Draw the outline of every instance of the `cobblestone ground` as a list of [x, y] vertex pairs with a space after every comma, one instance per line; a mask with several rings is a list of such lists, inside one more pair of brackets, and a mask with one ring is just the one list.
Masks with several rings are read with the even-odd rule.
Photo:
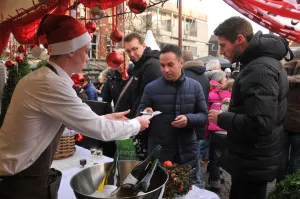
[[[215, 193], [221, 198], [219, 199], [229, 199], [229, 194], [231, 186], [231, 178], [230, 174], [223, 170], [222, 177], [224, 178], [225, 182], [226, 183], [222, 184], [221, 190], [219, 193]], [[206, 173], [207, 162], [204, 162], [206, 163], [202, 165], [203, 178], [206, 183], [208, 182], [208, 176], [209, 176], [207, 172]], [[267, 191], [268, 193], [274, 189], [275, 187], [275, 181], [273, 182], [268, 184]]]

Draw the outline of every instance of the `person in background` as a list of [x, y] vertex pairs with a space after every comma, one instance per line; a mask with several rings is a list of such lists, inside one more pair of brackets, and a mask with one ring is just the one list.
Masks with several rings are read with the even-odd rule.
[[[161, 77], [160, 65], [159, 60], [159, 51], [150, 50], [152, 49], [146, 46], [143, 38], [139, 34], [135, 33], [131, 33], [126, 35], [124, 39], [125, 45], [125, 49], [130, 59], [134, 65], [133, 71], [132, 92], [132, 98], [131, 109], [130, 113], [127, 117], [131, 118], [135, 117], [137, 109], [139, 105], [144, 89], [147, 84], [160, 77]], [[145, 134], [140, 134], [134, 137], [134, 142], [138, 158], [142, 161], [145, 157], [146, 159], [147, 151], [148, 135], [144, 133]]]
[[89, 76], [88, 75], [84, 75], [84, 81], [82, 85], [82, 87], [87, 95], [88, 96], [88, 100], [91, 100], [98, 101], [98, 96], [97, 91], [95, 87], [92, 83]]
[[94, 83], [94, 85], [96, 89], [96, 91], [99, 97], [101, 96], [102, 89], [103, 89], [105, 81], [104, 77], [100, 74], [97, 79], [97, 81], [98, 82]]
[[287, 112], [285, 116], [285, 120], [283, 125], [284, 131], [283, 154], [281, 164], [280, 171], [278, 175], [277, 180], [279, 182], [284, 179], [287, 174], [292, 174], [296, 172], [296, 171], [300, 169], [300, 100], [299, 96], [300, 90], [300, 48], [294, 52], [294, 59], [284, 64], [284, 67], [287, 72], [289, 84], [289, 90], [287, 96]]
[[190, 50], [184, 50], [183, 53], [183, 58], [184, 62], [193, 61], [194, 59], [193, 52]]
[[[218, 165], [220, 154], [225, 149], [226, 141], [226, 136], [227, 132], [222, 129], [215, 124], [211, 121], [209, 121], [208, 131], [209, 135], [209, 164], [208, 168], [209, 176], [208, 182], [206, 187], [213, 191], [219, 192], [221, 187], [221, 180], [220, 169]], [[223, 106], [228, 104], [230, 100], [233, 83], [233, 80], [229, 80], [225, 82], [221, 80], [225, 78], [225, 72], [216, 70], [210, 81], [211, 87], [210, 93], [208, 98], [209, 110], [225, 111], [228, 108], [222, 108]]]
[[[203, 63], [199, 61], [194, 61], [192, 51], [188, 50], [184, 50], [186, 51], [183, 51], [183, 58], [184, 60], [183, 69], [185, 76], [195, 80], [199, 82], [202, 87], [206, 102], [207, 104], [208, 95], [210, 87], [209, 85], [209, 81], [206, 75], [204, 74], [206, 70]], [[208, 149], [208, 147], [204, 138], [205, 126], [203, 127], [194, 128], [197, 136], [198, 146], [198, 159], [199, 161], [197, 162], [198, 166], [197, 165], [198, 170], [197, 175], [197, 180], [201, 180], [202, 173], [201, 168], [200, 161], [202, 153], [204, 156]]]
[[[128, 82], [130, 79], [132, 75], [133, 66], [130, 62], [129, 56], [126, 53], [125, 60], [120, 66], [115, 69], [113, 73], [108, 79], [105, 83], [104, 86], [102, 93], [103, 98], [103, 101], [110, 103], [113, 101], [115, 110], [116, 111], [126, 110], [131, 109], [132, 95], [132, 86], [128, 86], [122, 97], [120, 95], [124, 87]], [[129, 77], [127, 79], [123, 79], [122, 76], [124, 72], [125, 69]], [[123, 49], [118, 49], [117, 51], [122, 54], [125, 52]], [[116, 106], [119, 98], [120, 98], [120, 100], [117, 108]]]
[[273, 181], [277, 176], [282, 153], [283, 122], [287, 106], [286, 97], [288, 90], [288, 80], [286, 72], [280, 62], [290, 51], [288, 43], [284, 38], [275, 35], [267, 34], [262, 34], [261, 30], [254, 34], [251, 23], [242, 17], [231, 17], [223, 22], [214, 30], [214, 34], [218, 37], [218, 41], [220, 46], [220, 53], [224, 55], [231, 63], [240, 62], [242, 63], [238, 77], [234, 83], [230, 104], [228, 112], [221, 112], [214, 110], [209, 110], [209, 119], [227, 132], [228, 153], [225, 161], [220, 165], [231, 174], [232, 184], [230, 194], [230, 199], [266, 199], [267, 183]]
[[47, 64], [23, 77], [18, 83], [15, 89], [3, 124], [0, 130], [0, 199], [47, 199], [57, 197], [58, 187], [50, 192], [48, 184], [50, 169], [55, 152], [62, 133], [66, 126], [76, 131], [103, 141], [107, 141], [127, 139], [148, 127], [150, 121], [145, 118], [139, 117], [129, 120], [124, 115], [128, 114], [128, 111], [99, 116], [90, 109], [90, 107], [79, 99], [72, 87], [74, 84], [70, 77], [74, 73], [80, 73], [89, 60], [88, 54], [91, 44], [91, 38], [86, 28], [81, 22], [70, 16], [66, 15], [58, 15], [46, 14], [41, 21], [37, 33], [37, 37], [45, 35], [48, 42], [50, 58]]
[[76, 92], [78, 97], [83, 100], [88, 100], [88, 97], [86, 93], [85, 93], [83, 88], [81, 87], [84, 81], [84, 78], [82, 74], [80, 73], [76, 73], [72, 74], [71, 78], [74, 83], [73, 88]]
[[217, 60], [210, 60], [206, 65], [206, 71], [217, 70], [221, 70], [221, 65], [219, 61], [220, 60], [215, 59]]
[[158, 145], [162, 145], [162, 150], [160, 154], [160, 161], [163, 162], [167, 160], [180, 164], [193, 166], [192, 167], [196, 169], [199, 161], [198, 156], [198, 144], [195, 129], [199, 127], [203, 127], [207, 122], [207, 106], [202, 88], [199, 82], [185, 76], [182, 70], [182, 66], [183, 62], [181, 49], [175, 45], [167, 44], [161, 50], [160, 59], [161, 69], [163, 76], [147, 85], [144, 91], [137, 113], [142, 111], [147, 112], [159, 111], [163, 113], [152, 118], [148, 133], [149, 133], [148, 150], [150, 152]]
[[231, 69], [230, 68], [226, 68], [224, 71], [226, 74], [226, 78], [227, 80], [231, 78]]

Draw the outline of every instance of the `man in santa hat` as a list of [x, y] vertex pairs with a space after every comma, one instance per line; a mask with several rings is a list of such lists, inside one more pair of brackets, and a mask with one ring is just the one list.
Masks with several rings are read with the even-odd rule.
[[14, 93], [2, 127], [0, 131], [0, 199], [46, 199], [51, 197], [47, 194], [47, 184], [49, 171], [58, 142], [65, 126], [92, 137], [105, 141], [122, 139], [126, 139], [137, 134], [141, 131], [148, 127], [149, 120], [139, 117], [129, 120], [124, 115], [129, 114], [129, 109], [128, 111], [100, 116], [96, 115], [89, 107], [78, 98], [74, 89], [72, 89], [73, 83], [70, 77], [73, 73], [80, 73], [85, 64], [89, 60], [88, 53], [90, 50], [90, 36], [84, 26], [78, 21], [72, 17], [64, 15], [47, 15], [43, 17], [38, 30], [38, 36], [45, 34], [48, 41], [49, 51], [50, 55], [49, 64], [31, 73], [20, 80], [16, 88]]

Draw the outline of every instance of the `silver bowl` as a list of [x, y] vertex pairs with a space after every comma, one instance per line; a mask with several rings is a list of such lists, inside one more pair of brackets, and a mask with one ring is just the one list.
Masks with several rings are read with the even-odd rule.
[[[98, 186], [105, 175], [108, 171], [112, 163], [102, 163], [91, 167], [84, 169], [73, 176], [70, 182], [71, 187], [73, 190], [77, 199], [100, 199], [88, 195], [90, 195], [95, 192]], [[156, 170], [152, 178], [150, 187], [149, 187], [148, 191], [145, 195], [128, 197], [122, 197], [122, 199], [158, 199], [162, 198], [166, 182], [168, 181], [168, 174], [166, 170], [159, 166]], [[131, 171], [139, 162], [137, 161], [119, 161], [119, 166], [120, 178], [122, 182]]]

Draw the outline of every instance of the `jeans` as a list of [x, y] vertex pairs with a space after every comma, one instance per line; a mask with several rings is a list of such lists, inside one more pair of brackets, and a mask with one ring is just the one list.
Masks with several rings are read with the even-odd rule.
[[214, 133], [211, 136], [210, 140], [209, 149], [209, 180], [212, 181], [219, 181], [220, 179], [220, 167], [217, 165], [219, 165], [220, 157], [222, 152], [225, 148], [226, 144], [226, 139], [227, 135]]
[[202, 140], [199, 140], [198, 143], [197, 159], [198, 161], [197, 160], [197, 165], [196, 180], [196, 184], [201, 182], [199, 181], [202, 180], [202, 172], [200, 163], [201, 155], [201, 146]]
[[208, 158], [209, 148], [209, 143], [208, 141], [204, 139], [205, 140], [201, 140], [199, 141], [200, 147], [198, 149], [198, 154], [200, 154], [200, 159], [208, 159], [207, 156]]
[[280, 181], [284, 179], [287, 174], [291, 174], [296, 172], [300, 167], [300, 132], [296, 133], [287, 131], [284, 132], [284, 137], [282, 155], [281, 166], [279, 171], [278, 178], [277, 180]]

